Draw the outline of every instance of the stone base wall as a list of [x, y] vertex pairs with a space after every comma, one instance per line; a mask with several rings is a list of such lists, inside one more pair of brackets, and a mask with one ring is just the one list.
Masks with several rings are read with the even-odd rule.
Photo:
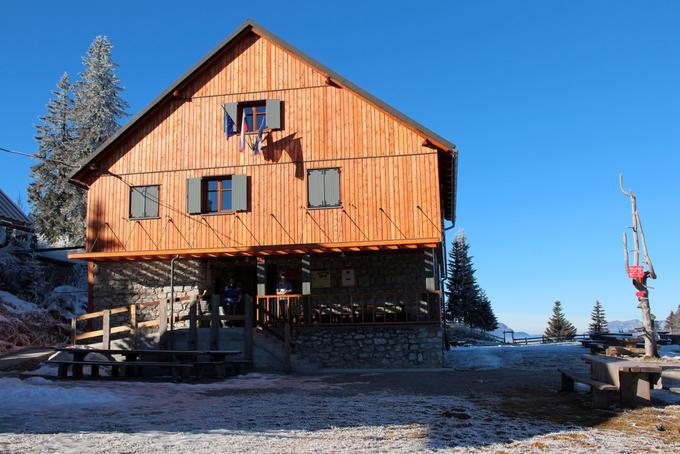
[[293, 329], [292, 337], [294, 352], [302, 354], [306, 358], [324, 368], [436, 368], [442, 366], [442, 331], [440, 325], [422, 324], [413, 325], [337, 326], [298, 328]]
[[[100, 262], [96, 264], [94, 272], [94, 311], [130, 305], [130, 304], [169, 300], [171, 291], [170, 282], [170, 261], [126, 261], [124, 262]], [[176, 297], [184, 300], [175, 303], [174, 313], [187, 316], [189, 305], [198, 293], [199, 287], [205, 288], [207, 271], [206, 263], [198, 260], [182, 260], [175, 263], [174, 292]], [[138, 313], [138, 321], [158, 319], [158, 305], [141, 309]], [[127, 318], [124, 313], [118, 318]]]

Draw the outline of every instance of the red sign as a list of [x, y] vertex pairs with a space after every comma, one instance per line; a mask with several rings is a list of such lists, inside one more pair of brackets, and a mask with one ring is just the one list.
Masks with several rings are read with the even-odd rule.
[[628, 269], [628, 274], [629, 278], [635, 279], [639, 279], [644, 277], [644, 267], [642, 266], [629, 266]]

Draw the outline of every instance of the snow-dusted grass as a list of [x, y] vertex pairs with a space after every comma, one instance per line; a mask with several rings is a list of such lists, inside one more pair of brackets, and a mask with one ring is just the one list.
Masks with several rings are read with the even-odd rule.
[[22, 314], [30, 312], [40, 312], [43, 310], [34, 304], [17, 297], [11, 293], [4, 291], [0, 291], [0, 305], [8, 312], [15, 314]]
[[[465, 379], [486, 380], [485, 373], [517, 380], [510, 369], [502, 368], [486, 371], [454, 371], [410, 373], [380, 373], [306, 377], [278, 375], [249, 374], [219, 382], [200, 384], [179, 384], [148, 382], [51, 381], [36, 377], [24, 380], [0, 378], [0, 452], [86, 452], [135, 453], [164, 452], [197, 454], [219, 452], [499, 452], [679, 452], [680, 406], [668, 406], [624, 412], [591, 412], [585, 399], [558, 395], [555, 387], [526, 387], [531, 383], [519, 381], [502, 390], [481, 386], [472, 391], [462, 384]], [[585, 350], [574, 345], [467, 349], [466, 362], [475, 354], [491, 363], [511, 366], [545, 375], [555, 362], [574, 363]], [[447, 382], [451, 393], [425, 386], [410, 386], [406, 392], [383, 384], [398, 381]]]

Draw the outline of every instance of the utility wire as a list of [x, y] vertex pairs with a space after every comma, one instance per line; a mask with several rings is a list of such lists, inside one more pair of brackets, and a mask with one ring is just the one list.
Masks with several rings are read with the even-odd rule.
[[37, 160], [48, 161], [56, 162], [74, 168], [79, 166], [71, 163], [59, 160], [52, 158], [46, 158], [48, 157], [43, 158], [36, 155], [17, 151], [8, 149], [0, 146], [0, 151], [12, 154], [19, 155], [32, 158]]

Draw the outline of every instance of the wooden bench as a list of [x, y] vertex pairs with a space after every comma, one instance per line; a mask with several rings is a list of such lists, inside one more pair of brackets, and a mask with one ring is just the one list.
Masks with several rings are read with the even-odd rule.
[[68, 378], [68, 366], [72, 367], [72, 376], [78, 378], [84, 378], [83, 366], [90, 366], [90, 376], [95, 378], [100, 377], [100, 366], [110, 366], [112, 377], [120, 377], [120, 368], [123, 367], [125, 377], [138, 377], [143, 376], [143, 368], [148, 367], [171, 368], [173, 377], [183, 376], [192, 369], [194, 369], [194, 365], [189, 363], [163, 362], [139, 361], [122, 361], [100, 360], [85, 361], [65, 360], [48, 360], [47, 364], [54, 364], [58, 365], [58, 376], [61, 378]]
[[593, 408], [607, 408], [609, 404], [608, 396], [610, 392], [619, 390], [618, 386], [598, 381], [595, 380], [589, 377], [570, 370], [559, 368], [558, 370], [561, 374], [561, 391], [566, 392], [575, 392], [575, 382], [583, 383], [590, 386], [593, 398]]

